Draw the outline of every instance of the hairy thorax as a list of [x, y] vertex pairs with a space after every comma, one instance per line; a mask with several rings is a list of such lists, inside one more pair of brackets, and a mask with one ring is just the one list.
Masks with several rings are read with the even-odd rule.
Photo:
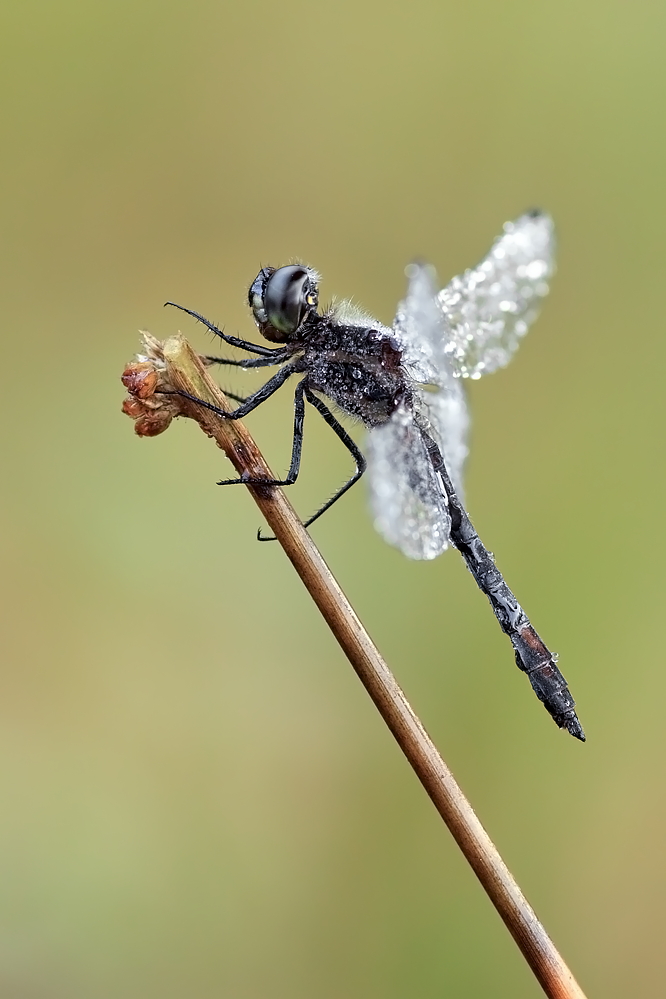
[[404, 373], [401, 365], [402, 355], [401, 347], [390, 329], [377, 325], [368, 328], [356, 325], [338, 326], [334, 329], [324, 327], [314, 330], [303, 346], [308, 385], [312, 389], [323, 393], [344, 412], [359, 419], [368, 427], [377, 427], [388, 420], [408, 391]]

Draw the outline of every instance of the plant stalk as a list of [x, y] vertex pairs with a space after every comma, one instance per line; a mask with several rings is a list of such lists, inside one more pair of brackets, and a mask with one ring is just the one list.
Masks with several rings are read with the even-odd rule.
[[[378, 710], [498, 912], [547, 996], [553, 999], [585, 999], [584, 993], [546, 932], [445, 763], [285, 495], [279, 487], [250, 485], [247, 487]], [[160, 412], [159, 391], [166, 385], [226, 411], [231, 409], [219, 387], [213, 382], [200, 358], [180, 334], [160, 343], [150, 338], [150, 346], [157, 359], [160, 382], [152, 402], [145, 389], [143, 396], [150, 413]], [[241, 422], [227, 420], [188, 399], [168, 394], [162, 397], [171, 408], [171, 415], [183, 415], [195, 420], [226, 454], [242, 477], [270, 479], [274, 477], [252, 437]], [[126, 404], [125, 412], [135, 417], [139, 414], [141, 393], [135, 390], [127, 369], [123, 380], [135, 397]]]

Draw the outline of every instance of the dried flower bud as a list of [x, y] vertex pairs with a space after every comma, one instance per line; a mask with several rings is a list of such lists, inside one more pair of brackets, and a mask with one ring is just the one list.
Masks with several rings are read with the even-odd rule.
[[134, 420], [146, 413], [146, 408], [140, 401], [135, 398], [124, 398], [122, 405], [122, 412]]
[[154, 364], [150, 361], [138, 361], [129, 363], [126, 367], [121, 378], [122, 382], [130, 394], [139, 399], [145, 399], [151, 397], [154, 393], [158, 383], [159, 377]]
[[134, 426], [135, 433], [141, 437], [154, 437], [164, 432], [169, 426], [174, 416], [165, 408], [149, 411], [137, 419]]

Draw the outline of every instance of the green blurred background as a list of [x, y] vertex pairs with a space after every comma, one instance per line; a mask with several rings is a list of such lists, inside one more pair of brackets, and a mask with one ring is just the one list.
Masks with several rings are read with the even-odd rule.
[[[322, 296], [351, 296], [388, 323], [405, 288], [404, 265], [417, 254], [435, 262], [443, 281], [478, 260], [507, 219], [536, 204], [554, 214], [560, 240], [559, 272], [541, 318], [508, 370], [470, 386], [474, 425], [466, 495], [476, 526], [570, 681], [589, 740], [584, 746], [558, 731], [533, 696], [489, 610], [455, 551], [429, 564], [411, 563], [374, 534], [361, 485], [315, 527], [314, 536], [543, 921], [590, 996], [658, 995], [663, 989], [663, 917], [666, 888], [664, 734], [664, 295], [666, 7], [652, 2], [350, 3], [5, 1], [0, 12], [3, 153], [1, 186], [3, 370], [2, 671], [0, 701], [0, 994], [9, 999], [182, 999], [383, 999], [541, 995], [540, 990], [280, 550], [253, 542], [260, 516], [244, 490], [216, 490], [226, 461], [194, 426], [181, 422], [156, 441], [138, 440], [121, 412], [120, 370], [138, 347], [137, 327], [164, 337], [182, 327], [204, 351], [212, 348], [204, 329], [161, 305], [173, 298], [244, 334], [253, 332], [244, 295], [260, 264], [303, 258], [323, 272]], [[350, 463], [327, 428], [313, 417], [308, 424], [303, 477], [290, 495], [305, 515], [343, 480]], [[292, 394], [287, 390], [247, 421], [276, 469], [287, 468]], [[223, 383], [238, 391], [252, 383], [240, 373]]]

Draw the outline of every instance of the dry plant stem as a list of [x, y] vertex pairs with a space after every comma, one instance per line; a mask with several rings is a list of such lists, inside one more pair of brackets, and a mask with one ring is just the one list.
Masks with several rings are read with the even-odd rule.
[[[499, 854], [354, 611], [282, 490], [276, 487], [248, 486], [261, 512], [304, 583], [360, 679], [509, 930], [546, 994], [554, 999], [585, 999], [584, 994], [522, 893]], [[241, 476], [274, 478], [247, 429], [238, 421], [228, 421], [184, 398], [180, 401], [183, 414], [196, 420], [226, 453]], [[169, 382], [175, 387], [222, 409], [230, 409], [219, 387], [210, 378], [200, 360], [184, 338], [178, 336], [165, 341], [163, 348]]]

